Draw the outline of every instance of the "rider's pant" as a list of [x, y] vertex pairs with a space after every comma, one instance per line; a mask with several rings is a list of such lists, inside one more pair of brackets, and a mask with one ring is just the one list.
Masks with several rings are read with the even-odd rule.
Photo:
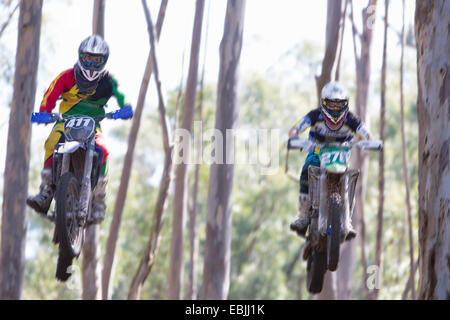
[[300, 179], [300, 193], [304, 193], [308, 194], [309, 190], [309, 183], [308, 168], [310, 165], [320, 167], [320, 159], [318, 154], [313, 152], [310, 152], [306, 158], [305, 163], [302, 169]]
[[[52, 130], [44, 145], [45, 152], [44, 167], [52, 167], [53, 163], [53, 153], [55, 145], [60, 142], [63, 142], [64, 138], [63, 132], [64, 128], [64, 123], [57, 123]], [[95, 138], [97, 147], [103, 151], [102, 168], [101, 174], [105, 175], [107, 172], [107, 160], [109, 153], [106, 147], [103, 135], [102, 134], [101, 129], [98, 125], [96, 128], [96, 134]]]

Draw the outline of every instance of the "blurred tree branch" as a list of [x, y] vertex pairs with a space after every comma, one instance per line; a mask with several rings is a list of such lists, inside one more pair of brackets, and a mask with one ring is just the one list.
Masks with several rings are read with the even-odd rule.
[[[19, 3], [17, 3], [13, 10], [10, 13], [7, 18], [7, 19], [2, 25], [0, 29], [0, 39], [2, 35], [12, 19], [13, 16], [16, 11], [19, 7]], [[8, 5], [10, 5], [11, 1], [10, 1]]]
[[[132, 125], [128, 139], [128, 147], [123, 166], [119, 189], [115, 206], [107, 243], [102, 274], [102, 293], [103, 299], [107, 299], [109, 283], [111, 276], [112, 268], [122, 215], [125, 203], [129, 180], [130, 178], [137, 137], [140, 125], [140, 121], [142, 114], [148, 86], [152, 72], [154, 73], [154, 67], [151, 50], [150, 50], [141, 84], [140, 90]], [[157, 27], [157, 39], [159, 37], [164, 19], [168, 0], [162, 0], [158, 14]], [[170, 144], [168, 138], [164, 140], [164, 148], [167, 153], [170, 148]], [[163, 133], [169, 131], [167, 121], [162, 121]]]
[[[166, 113], [166, 109], [161, 87], [161, 83], [159, 75], [159, 69], [157, 61], [157, 52], [154, 27], [146, 1], [142, 0], [144, 10], [147, 23], [150, 40], [151, 50], [151, 62], [153, 66], [153, 72], [155, 80], [159, 102], [158, 107], [163, 137], [162, 136], [165, 154], [164, 167], [155, 207], [150, 235], [147, 247], [129, 289], [128, 299], [138, 299], [143, 285], [150, 272], [157, 255], [161, 238], [161, 233], [165, 216], [169, 189], [172, 179], [172, 158], [173, 144], [171, 140], [170, 128]], [[167, 4], [167, 0], [162, 0], [161, 8], [165, 8]], [[160, 15], [162, 11], [160, 8]]]

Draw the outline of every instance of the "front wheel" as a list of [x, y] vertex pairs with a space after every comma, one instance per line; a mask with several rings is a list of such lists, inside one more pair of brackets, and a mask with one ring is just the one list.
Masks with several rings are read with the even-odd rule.
[[337, 193], [333, 193], [330, 198], [329, 214], [328, 223], [328, 230], [327, 257], [328, 269], [331, 271], [335, 271], [338, 267], [340, 251], [341, 233], [341, 219], [342, 200], [341, 196]]
[[[62, 268], [66, 269], [72, 264], [72, 259], [80, 254], [84, 238], [84, 228], [78, 224], [77, 216], [80, 190], [79, 182], [71, 172], [67, 172], [60, 177], [56, 195], [56, 226], [59, 243], [58, 269]], [[57, 274], [65, 273], [68, 270], [57, 270]]]

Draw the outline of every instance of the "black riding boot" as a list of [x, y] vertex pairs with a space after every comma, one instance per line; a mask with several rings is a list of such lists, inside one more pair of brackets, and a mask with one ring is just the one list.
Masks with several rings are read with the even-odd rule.
[[37, 212], [46, 215], [49, 209], [55, 192], [54, 187], [52, 183], [52, 169], [45, 167], [41, 173], [41, 180], [40, 191], [38, 195], [28, 197], [26, 201], [27, 205], [29, 206]]

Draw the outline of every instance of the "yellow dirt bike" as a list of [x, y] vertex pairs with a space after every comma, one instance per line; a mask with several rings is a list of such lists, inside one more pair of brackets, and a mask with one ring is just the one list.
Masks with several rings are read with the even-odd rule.
[[61, 121], [64, 123], [63, 142], [58, 143], [55, 147], [53, 155], [53, 184], [55, 188], [55, 209], [52, 215], [44, 216], [55, 224], [53, 242], [59, 245], [59, 251], [56, 272], [56, 278], [61, 281], [66, 281], [71, 275], [69, 268], [72, 264], [73, 258], [79, 257], [84, 241], [84, 233], [87, 226], [94, 222], [91, 216], [92, 192], [98, 181], [101, 169], [103, 155], [101, 149], [97, 148], [95, 140], [96, 125], [104, 119], [129, 119], [134, 115], [131, 106], [126, 106], [116, 111], [93, 117], [78, 115], [64, 115], [57, 113], [32, 113], [31, 122], [39, 124]]

